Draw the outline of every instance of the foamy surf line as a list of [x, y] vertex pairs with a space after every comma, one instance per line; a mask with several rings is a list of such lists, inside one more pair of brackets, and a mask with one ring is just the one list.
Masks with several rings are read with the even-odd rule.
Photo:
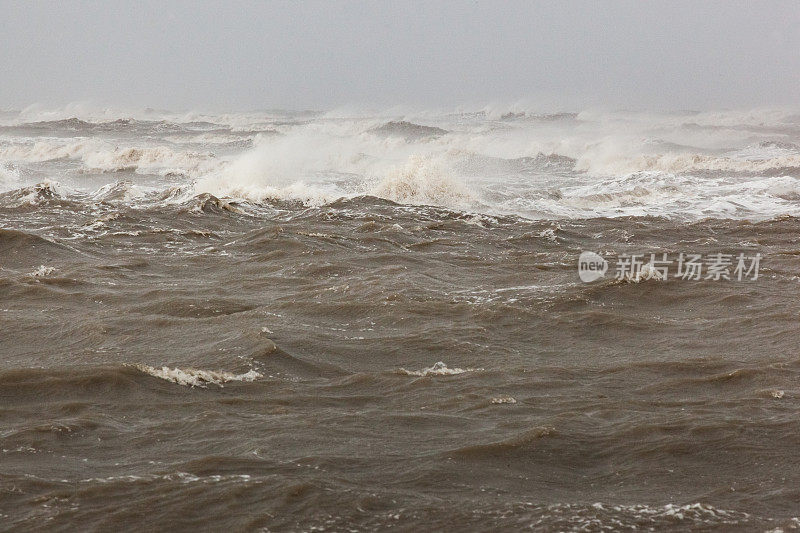
[[226, 383], [234, 381], [245, 382], [252, 382], [264, 376], [262, 374], [252, 369], [246, 373], [238, 374], [222, 371], [203, 370], [190, 368], [182, 369], [177, 367], [171, 368], [166, 366], [156, 367], [141, 364], [129, 365], [144, 373], [154, 377], [185, 386], [206, 388], [209, 385], [216, 385], [221, 387]]
[[[686, 219], [723, 218], [761, 220], [783, 215], [800, 216], [800, 115], [789, 110], [751, 110], [716, 113], [641, 113], [588, 111], [547, 115], [524, 109], [484, 109], [473, 112], [344, 113], [311, 114], [269, 113], [185, 114], [127, 112], [117, 116], [109, 109], [94, 114], [78, 106], [52, 111], [28, 109], [0, 129], [0, 191], [11, 191], [55, 179], [65, 188], [103, 199], [96, 193], [122, 180], [111, 176], [123, 173], [132, 193], [114, 200], [124, 204], [169, 203], [178, 191], [192, 195], [210, 194], [225, 200], [255, 203], [290, 201], [316, 207], [359, 196], [372, 196], [404, 205], [429, 206], [490, 215], [515, 215], [530, 219], [572, 219], [602, 217], [651, 216]], [[222, 145], [219, 141], [239, 138], [242, 131], [249, 131], [246, 144]], [[149, 198], [140, 198], [142, 191], [153, 191]]]
[[397, 369], [399, 373], [404, 375], [420, 377], [437, 376], [452, 376], [472, 372], [479, 372], [484, 370], [481, 368], [460, 368], [456, 367], [450, 368], [445, 363], [440, 361], [430, 367], [419, 370], [408, 370], [404, 368]]

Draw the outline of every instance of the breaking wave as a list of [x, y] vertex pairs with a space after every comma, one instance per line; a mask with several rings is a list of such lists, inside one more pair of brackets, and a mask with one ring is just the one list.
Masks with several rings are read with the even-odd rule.
[[254, 370], [241, 374], [236, 374], [228, 372], [193, 369], [170, 368], [166, 366], [158, 368], [146, 365], [137, 364], [132, 366], [145, 373], [158, 378], [185, 386], [200, 387], [204, 388], [211, 384], [221, 386], [227, 382], [236, 381], [251, 382], [264, 376]]
[[114, 172], [124, 170], [130, 170], [146, 172], [158, 172], [195, 175], [209, 167], [209, 163], [215, 157], [209, 152], [202, 153], [196, 152], [177, 152], [165, 147], [155, 147], [151, 148], [132, 148], [116, 149], [109, 151], [96, 151], [82, 155], [82, 159], [88, 170], [98, 170], [102, 172]]
[[447, 130], [441, 128], [421, 125], [405, 121], [391, 121], [383, 125], [369, 130], [369, 132], [377, 135], [390, 136], [398, 136], [410, 140], [417, 140], [427, 138], [434, 138], [448, 133]]
[[370, 189], [369, 194], [385, 199], [400, 203], [422, 205], [435, 205], [459, 208], [468, 208], [475, 199], [474, 195], [461, 181], [454, 179], [452, 175], [434, 161], [428, 158], [413, 157], [403, 166], [392, 170], [376, 185]]
[[[134, 112], [91, 108], [77, 104], [54, 110], [32, 107], [7, 121], [0, 138], [0, 193], [55, 180], [93, 200], [138, 203], [156, 191], [166, 204], [206, 194], [225, 202], [240, 200], [255, 203], [278, 200], [317, 206], [361, 196], [373, 196], [401, 204], [438, 206], [462, 211], [540, 219], [633, 216], [669, 216], [692, 219], [714, 217], [763, 219], [781, 215], [800, 215], [800, 120], [787, 110], [758, 110], [705, 113], [658, 114], [588, 110], [578, 113], [544, 113], [518, 106], [492, 106], [474, 112], [410, 113], [401, 116], [340, 110], [323, 115], [308, 113], [177, 114], [150, 110]], [[118, 172], [143, 176], [125, 176], [126, 187], [102, 181], [102, 174]]]
[[625, 505], [598, 502], [590, 505], [580, 504], [549, 504], [542, 512], [536, 524], [545, 530], [578, 532], [583, 531], [643, 530], [650, 531], [660, 530], [669, 531], [743, 529], [755, 529], [759, 519], [745, 512], [715, 507], [704, 503], [654, 505], [638, 504]]
[[684, 173], [696, 171], [707, 171], [737, 173], [760, 173], [770, 171], [782, 170], [786, 171], [800, 169], [800, 155], [788, 155], [763, 159], [745, 159], [730, 157], [718, 157], [700, 154], [660, 154], [656, 155], [644, 155], [633, 158], [622, 158], [615, 160], [599, 162], [583, 160], [575, 168], [605, 174], [621, 174], [642, 171], [656, 171], [670, 173]]
[[34, 163], [63, 159], [80, 160], [83, 165], [82, 170], [90, 172], [115, 172], [125, 170], [131, 170], [143, 173], [151, 173], [195, 175], [207, 171], [215, 166], [214, 154], [209, 152], [177, 151], [165, 146], [143, 147], [117, 147], [107, 142], [90, 139], [65, 144], [57, 142], [43, 141], [29, 143], [8, 145], [0, 148], [0, 160], [16, 162]]
[[64, 188], [57, 182], [46, 181], [34, 185], [11, 190], [0, 194], [0, 206], [7, 207], [36, 206], [54, 200], [61, 198], [64, 194]]
[[450, 368], [443, 362], [437, 362], [431, 367], [420, 370], [408, 370], [401, 367], [397, 372], [410, 376], [426, 377], [429, 376], [446, 376], [457, 375], [469, 372], [474, 372], [484, 370], [479, 368], [460, 368], [456, 367]]

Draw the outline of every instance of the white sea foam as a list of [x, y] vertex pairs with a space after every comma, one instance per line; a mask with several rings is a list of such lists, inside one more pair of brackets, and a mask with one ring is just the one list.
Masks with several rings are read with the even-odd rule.
[[6, 193], [3, 204], [8, 207], [18, 207], [27, 205], [32, 206], [38, 205], [51, 199], [63, 196], [70, 191], [60, 183], [53, 181], [47, 180], [35, 185], [14, 190]]
[[[571, 504], [554, 504], [547, 507], [548, 513], [542, 518], [550, 528], [577, 531], [605, 529], [617, 529], [624, 524], [634, 523], [638, 526], [645, 529], [673, 528], [677, 525], [685, 529], [695, 527], [741, 526], [749, 523], [753, 517], [745, 512], [718, 508], [707, 504], [695, 503], [680, 505], [671, 503], [662, 506], [638, 504], [630, 505], [621, 505], [596, 503], [590, 506]], [[602, 527], [608, 524], [608, 528]]]
[[166, 136], [165, 139], [171, 142], [182, 144], [211, 145], [237, 144], [238, 143], [244, 144], [252, 141], [256, 134], [249, 136], [241, 134], [211, 133], [194, 133], [192, 134], [178, 134]]
[[34, 278], [46, 277], [51, 275], [57, 271], [54, 267], [42, 265], [27, 275]]
[[200, 476], [186, 472], [175, 472], [164, 474], [126, 475], [82, 479], [78, 483], [98, 483], [105, 484], [136, 483], [144, 481], [167, 481], [176, 482], [184, 484], [195, 483], [218, 483], [223, 482], [246, 483], [251, 480], [251, 476], [247, 474], [228, 474], [226, 475], [216, 474]]
[[121, 181], [107, 184], [94, 191], [91, 195], [93, 199], [101, 201], [116, 201], [129, 202], [144, 197], [147, 191], [144, 187], [139, 186], [127, 181]]
[[4, 192], [16, 188], [19, 182], [19, 174], [17, 170], [9, 166], [0, 164], [0, 192]]
[[390, 170], [385, 177], [369, 190], [370, 194], [400, 203], [421, 205], [428, 204], [459, 208], [468, 208], [474, 200], [474, 196], [464, 183], [455, 178], [444, 168], [434, 160], [430, 158], [412, 157], [405, 165]]
[[515, 404], [518, 402], [515, 398], [508, 396], [504, 397], [495, 397], [491, 398], [491, 403], [494, 404]]
[[112, 150], [97, 150], [82, 154], [82, 160], [87, 170], [98, 170], [104, 172], [111, 172], [128, 169], [143, 172], [154, 172], [184, 174], [193, 176], [214, 167], [213, 154], [209, 152], [180, 152], [159, 146], [144, 148], [116, 148]]
[[100, 121], [109, 121], [124, 118], [133, 117], [135, 113], [129, 110], [95, 105], [89, 102], [74, 102], [55, 108], [39, 104], [33, 104], [19, 111], [17, 115], [5, 123], [11, 125], [45, 121], [63, 120], [75, 117], [83, 120]]
[[79, 159], [85, 154], [90, 154], [100, 149], [105, 144], [95, 140], [82, 140], [73, 142], [56, 140], [50, 141], [44, 141], [13, 143], [0, 147], [0, 160], [19, 162], [40, 162], [61, 159]]
[[759, 173], [774, 170], [791, 169], [800, 168], [800, 155], [793, 154], [761, 159], [748, 159], [725, 156], [719, 157], [694, 153], [669, 153], [653, 155], [643, 155], [632, 157], [623, 157], [592, 160], [585, 156], [579, 160], [576, 169], [590, 171], [598, 174], [609, 175], [623, 174], [641, 171], [656, 171], [670, 173], [685, 173], [695, 171], [716, 171], [732, 173]]
[[[800, 116], [787, 109], [671, 114], [585, 111], [576, 115], [544, 115], [522, 104], [493, 105], [475, 112], [423, 112], [397, 108], [382, 111], [339, 108], [324, 115], [256, 112], [256, 113], [204, 114], [113, 110], [76, 104], [52, 111], [40, 107], [25, 109], [13, 121], [56, 120], [77, 117], [112, 124], [85, 138], [77, 122], [76, 137], [15, 137], [8, 129], [0, 142], [0, 162], [11, 163], [29, 173], [44, 161], [59, 165], [59, 179], [78, 190], [93, 178], [90, 191], [97, 189], [96, 177], [84, 174], [131, 170], [161, 182], [146, 184], [164, 191], [176, 187], [192, 193], [256, 201], [277, 199], [320, 205], [345, 197], [371, 195], [406, 204], [446, 206], [453, 209], [492, 215], [515, 214], [530, 218], [656, 215], [697, 219], [706, 217], [763, 218], [800, 214]], [[130, 131], [114, 138], [113, 120], [123, 117], [168, 122], [161, 139], [156, 127], [145, 139], [130, 138]], [[415, 135], [416, 131], [437, 128], [432, 135]], [[280, 135], [235, 132], [279, 131]], [[381, 128], [391, 121], [406, 126]], [[137, 195], [120, 201], [138, 201]], [[236, 139], [253, 139], [237, 145]]]
[[123, 170], [133, 170], [143, 173], [159, 173], [164, 174], [173, 173], [194, 176], [212, 170], [218, 163], [211, 152], [177, 151], [164, 146], [140, 147], [119, 147], [109, 142], [93, 139], [65, 142], [58, 140], [51, 140], [8, 144], [0, 148], [0, 161], [6, 161], [32, 163], [64, 159], [79, 160], [83, 164], [81, 171], [112, 172]]
[[222, 386], [225, 383], [232, 381], [240, 381], [251, 382], [264, 376], [254, 370], [241, 374], [237, 374], [221, 371], [215, 371], [195, 369], [189, 368], [185, 369], [163, 366], [159, 368], [145, 365], [137, 364], [135, 368], [149, 375], [185, 386], [200, 387], [205, 387], [210, 384]]
[[[697, 129], [696, 120], [712, 122], [715, 116], [593, 115], [584, 113], [580, 129], [571, 121], [526, 121], [495, 125], [483, 119], [454, 122], [442, 117], [424, 122], [450, 131], [445, 135], [409, 140], [393, 136], [383, 137], [367, 133], [380, 121], [370, 118], [304, 125], [285, 131], [283, 136], [261, 139], [253, 149], [234, 158], [224, 171], [211, 174], [198, 181], [196, 191], [259, 200], [267, 198], [290, 199], [316, 204], [359, 194], [369, 194], [402, 203], [439, 205], [452, 208], [535, 217], [563, 217], [647, 215], [762, 217], [799, 211], [787, 196], [794, 194], [793, 178], [785, 177], [779, 188], [759, 186], [771, 178], [758, 173], [800, 168], [800, 152], [789, 142], [785, 147], [753, 142], [752, 131], [731, 126], [718, 130]], [[552, 161], [539, 154], [559, 154], [559, 166], [574, 160], [574, 176], [563, 178], [553, 173]], [[745, 119], [757, 122], [752, 116], [721, 117], [734, 125]], [[785, 119], [786, 113], [765, 114], [762, 119]], [[730, 151], [730, 145], [742, 144], [739, 150]]]
[[[558, 198], [542, 198], [535, 201], [536, 206], [543, 211], [566, 217], [609, 216], [680, 216], [688, 218], [699, 218], [710, 216], [737, 218], [755, 217], [761, 218], [783, 214], [800, 214], [800, 206], [796, 201], [800, 196], [800, 179], [790, 176], [761, 177], [713, 176], [694, 176], [678, 175], [655, 172], [641, 172], [596, 180], [593, 184], [566, 186], [560, 189]], [[529, 202], [529, 208], [533, 208], [534, 202]]]
[[423, 377], [428, 376], [444, 376], [457, 375], [469, 372], [481, 371], [481, 368], [450, 368], [443, 362], [437, 362], [431, 367], [416, 371], [400, 368], [399, 372], [406, 375]]
[[256, 201], [267, 199], [299, 200], [312, 205], [318, 205], [343, 197], [368, 194], [402, 203], [440, 205], [459, 208], [469, 205], [473, 196], [463, 182], [454, 176], [448, 167], [448, 156], [425, 142], [411, 143], [396, 137], [380, 137], [367, 133], [374, 122], [346, 123], [334, 125], [327, 124], [304, 126], [287, 135], [257, 139], [255, 147], [232, 159], [223, 170], [206, 175], [196, 183], [196, 192], [244, 198]]

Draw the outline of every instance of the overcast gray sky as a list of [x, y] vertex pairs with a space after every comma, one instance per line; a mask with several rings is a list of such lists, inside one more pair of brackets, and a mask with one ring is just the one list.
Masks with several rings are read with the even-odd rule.
[[442, 106], [521, 102], [546, 107], [575, 108], [598, 105], [633, 108], [688, 109], [800, 104], [800, 1], [735, 2], [572, 2], [474, 1], [183, 2], [151, 0], [132, 2], [29, 2], [0, 0], [0, 109], [38, 103], [54, 105], [76, 101], [182, 109], [330, 108], [348, 104]]

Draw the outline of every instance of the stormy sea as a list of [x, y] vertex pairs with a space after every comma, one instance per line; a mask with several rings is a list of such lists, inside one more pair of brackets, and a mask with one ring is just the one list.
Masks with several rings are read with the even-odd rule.
[[[780, 531], [800, 528], [800, 113], [784, 109], [659, 113], [590, 110], [550, 114], [515, 108], [433, 111], [340, 109], [324, 112], [205, 113], [91, 108], [77, 104], [55, 109], [39, 107], [0, 111], [0, 529], [17, 531], [138, 529], [152, 531], [198, 528], [237, 531], [507, 530], [562, 531]], [[588, 282], [578, 258], [591, 251], [596, 263]]]

